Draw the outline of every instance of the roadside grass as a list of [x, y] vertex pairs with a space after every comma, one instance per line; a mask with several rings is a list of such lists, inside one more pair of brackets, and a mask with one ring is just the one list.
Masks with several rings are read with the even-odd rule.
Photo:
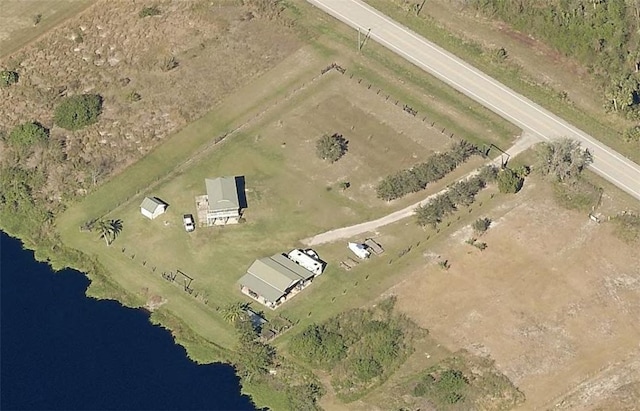
[[621, 136], [622, 131], [602, 116], [584, 112], [563, 99], [559, 91], [538, 83], [525, 74], [520, 67], [506, 63], [498, 64], [492, 61], [489, 50], [485, 50], [482, 46], [474, 42], [462, 39], [444, 29], [434, 19], [422, 15], [418, 17], [414, 13], [408, 12], [391, 2], [380, 0], [364, 0], [369, 4], [386, 15], [410, 28], [414, 31], [461, 58], [513, 89], [575, 125], [595, 138], [636, 162], [640, 162], [640, 152], [635, 145], [624, 142]]
[[553, 182], [554, 192], [554, 196], [559, 205], [565, 208], [578, 210], [580, 211], [589, 212], [596, 207], [602, 194], [601, 189], [586, 179], [581, 178], [574, 182], [565, 183]]
[[[2, 13], [0, 17], [0, 58], [10, 55], [38, 37], [61, 23], [65, 20], [81, 12], [96, 2], [95, 0], [2, 0]], [[34, 19], [35, 15], [41, 15], [40, 21], [34, 26]]]
[[338, 23], [324, 13], [309, 4], [305, 4], [307, 17], [303, 22], [319, 35], [313, 43], [315, 47], [323, 48], [325, 43], [329, 42], [339, 50], [339, 56], [348, 62], [347, 67], [352, 68], [348, 73], [363, 78], [366, 82], [384, 86], [383, 91], [394, 99], [399, 101], [400, 105], [406, 104], [418, 111], [418, 118], [426, 117], [428, 122], [435, 122], [440, 128], [479, 145], [493, 143], [501, 147], [507, 147], [521, 131], [519, 128], [471, 99], [382, 46], [372, 41], [367, 42], [359, 54], [348, 48], [354, 41], [355, 31], [343, 24]]

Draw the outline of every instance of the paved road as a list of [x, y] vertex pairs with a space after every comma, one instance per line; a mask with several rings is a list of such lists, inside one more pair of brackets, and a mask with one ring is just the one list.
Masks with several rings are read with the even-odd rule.
[[[577, 140], [592, 153], [594, 160], [591, 169], [631, 195], [640, 200], [640, 166], [548, 111], [495, 80], [374, 9], [358, 0], [306, 0], [317, 7], [354, 28], [359, 28], [365, 32], [370, 29], [370, 38], [388, 48], [523, 129], [536, 135], [545, 140], [561, 137], [569, 137]], [[354, 48], [356, 36], [354, 32]]]
[[[447, 190], [446, 188], [436, 193], [435, 193], [416, 203], [403, 209], [399, 210], [377, 219], [354, 225], [331, 230], [300, 241], [307, 246], [313, 246], [343, 239], [351, 238], [369, 232], [374, 232], [379, 228], [386, 225], [391, 224], [411, 216], [415, 213], [415, 209], [419, 206], [425, 205], [432, 199]], [[524, 133], [507, 152], [508, 156], [514, 157], [540, 141], [539, 136], [529, 133]], [[503, 159], [500, 155], [491, 164], [499, 167]], [[465, 180], [478, 173], [477, 170], [466, 175], [457, 181]]]

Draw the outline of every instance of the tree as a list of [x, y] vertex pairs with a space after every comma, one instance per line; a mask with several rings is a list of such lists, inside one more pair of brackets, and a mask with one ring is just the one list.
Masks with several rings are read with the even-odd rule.
[[492, 221], [488, 218], [480, 218], [473, 223], [473, 228], [476, 233], [481, 234], [487, 231], [490, 226], [491, 222]]
[[4, 71], [0, 71], [0, 87], [7, 87], [18, 82], [19, 78], [19, 76], [17, 72], [8, 70], [2, 70]]
[[122, 221], [118, 219], [114, 219], [110, 220], [99, 219], [93, 226], [94, 230], [99, 233], [99, 238], [104, 239], [107, 246], [110, 246], [117, 237], [121, 232], [123, 227]]
[[239, 321], [245, 319], [247, 315], [246, 311], [249, 306], [245, 303], [239, 302], [235, 302], [227, 305], [222, 309], [222, 315], [224, 320], [229, 323], [234, 324]]
[[499, 191], [502, 193], [517, 193], [522, 187], [524, 179], [510, 169], [506, 168], [499, 172], [497, 178]]
[[559, 181], [573, 180], [577, 178], [584, 168], [592, 162], [592, 156], [588, 151], [581, 148], [579, 142], [569, 139], [564, 139], [547, 143], [542, 143], [537, 150], [537, 157], [536, 168], [543, 176], [552, 175]]
[[268, 344], [255, 340], [247, 340], [241, 339], [237, 351], [237, 359], [236, 364], [239, 371], [244, 377], [250, 380], [253, 376], [266, 374], [269, 368], [273, 363], [275, 352], [274, 348]]
[[67, 97], [59, 104], [54, 113], [54, 120], [56, 125], [68, 130], [77, 130], [91, 124], [95, 123], [102, 110], [102, 97], [94, 94], [84, 94]]
[[322, 136], [316, 143], [316, 153], [318, 157], [324, 160], [327, 160], [332, 163], [340, 159], [348, 150], [348, 142], [342, 135], [335, 133], [336, 134]]
[[429, 225], [435, 228], [442, 220], [442, 215], [436, 208], [432, 202], [431, 202], [423, 206], [421, 205], [417, 207], [415, 211], [417, 218], [417, 222], [422, 228]]
[[629, 108], [638, 103], [638, 95], [639, 83], [633, 75], [628, 74], [615, 77], [612, 79], [610, 84], [605, 93], [606, 101], [605, 107], [615, 112], [628, 110]]
[[317, 405], [317, 401], [324, 393], [323, 387], [313, 382], [301, 385], [288, 385], [286, 388], [287, 399], [290, 410], [303, 411], [319, 411], [320, 409]]
[[624, 139], [628, 142], [640, 142], [640, 126], [635, 126], [628, 128], [624, 131], [623, 135]]
[[15, 127], [8, 136], [7, 140], [13, 147], [28, 147], [40, 143], [47, 142], [49, 137], [49, 130], [37, 122], [28, 122]]
[[498, 168], [492, 165], [488, 165], [483, 167], [479, 170], [478, 176], [485, 184], [487, 183], [491, 183], [497, 180]]

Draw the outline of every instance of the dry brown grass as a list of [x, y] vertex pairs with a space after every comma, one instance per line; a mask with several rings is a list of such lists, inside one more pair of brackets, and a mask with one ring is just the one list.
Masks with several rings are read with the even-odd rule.
[[[300, 46], [295, 34], [285, 27], [273, 30], [275, 22], [258, 18], [247, 18], [247, 9], [238, 3], [193, 1], [158, 2], [162, 15], [144, 18], [137, 16], [143, 2], [114, 2], [102, 1], [79, 16], [54, 29], [46, 36], [0, 63], [19, 72], [21, 81], [15, 86], [2, 90], [3, 97], [0, 101], [0, 129], [9, 130], [17, 124], [35, 119], [52, 128], [51, 139], [63, 147], [64, 154], [70, 161], [49, 173], [48, 195], [58, 198], [63, 190], [84, 190], [91, 186], [91, 174], [97, 172], [103, 177], [122, 169], [153, 149], [169, 135], [205, 113], [249, 79], [267, 71]], [[77, 132], [69, 132], [52, 126], [53, 109], [62, 96], [87, 92], [102, 94], [104, 98], [104, 110], [97, 124]], [[172, 57], [178, 61], [178, 67], [168, 71], [162, 71], [162, 62]], [[134, 103], [127, 96], [136, 91], [142, 99]]]
[[[594, 223], [583, 213], [563, 209], [555, 204], [548, 184], [530, 180], [522, 192], [489, 214], [495, 223], [483, 237], [489, 248], [481, 252], [462, 243], [468, 234], [463, 229], [433, 251], [447, 257], [453, 266], [445, 273], [433, 265], [420, 269], [392, 290], [398, 294], [398, 306], [421, 325], [430, 328], [433, 336], [451, 349], [465, 348], [479, 355], [487, 355], [496, 360], [497, 365], [528, 397], [523, 409], [535, 409], [553, 407], [569, 394], [574, 394], [575, 409], [585, 409], [610, 395], [622, 385], [640, 378], [638, 367], [625, 371], [624, 364], [638, 355], [640, 304], [640, 256], [634, 248], [623, 243], [612, 234], [610, 225]], [[609, 379], [597, 379], [606, 371]], [[620, 366], [607, 369], [612, 363]], [[616, 382], [610, 379], [625, 376]]]

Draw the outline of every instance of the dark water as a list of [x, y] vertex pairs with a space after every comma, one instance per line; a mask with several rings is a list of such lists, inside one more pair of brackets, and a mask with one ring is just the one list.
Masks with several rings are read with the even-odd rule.
[[89, 281], [80, 273], [72, 270], [53, 273], [48, 266], [34, 261], [32, 252], [23, 250], [19, 242], [0, 232], [1, 350], [0, 409], [77, 410], [255, 410], [249, 398], [240, 394], [238, 380], [231, 367], [224, 365], [199, 366], [190, 361], [182, 347], [175, 345], [168, 332], [149, 323], [147, 314], [143, 311], [124, 308], [115, 302], [88, 299], [83, 295]]

